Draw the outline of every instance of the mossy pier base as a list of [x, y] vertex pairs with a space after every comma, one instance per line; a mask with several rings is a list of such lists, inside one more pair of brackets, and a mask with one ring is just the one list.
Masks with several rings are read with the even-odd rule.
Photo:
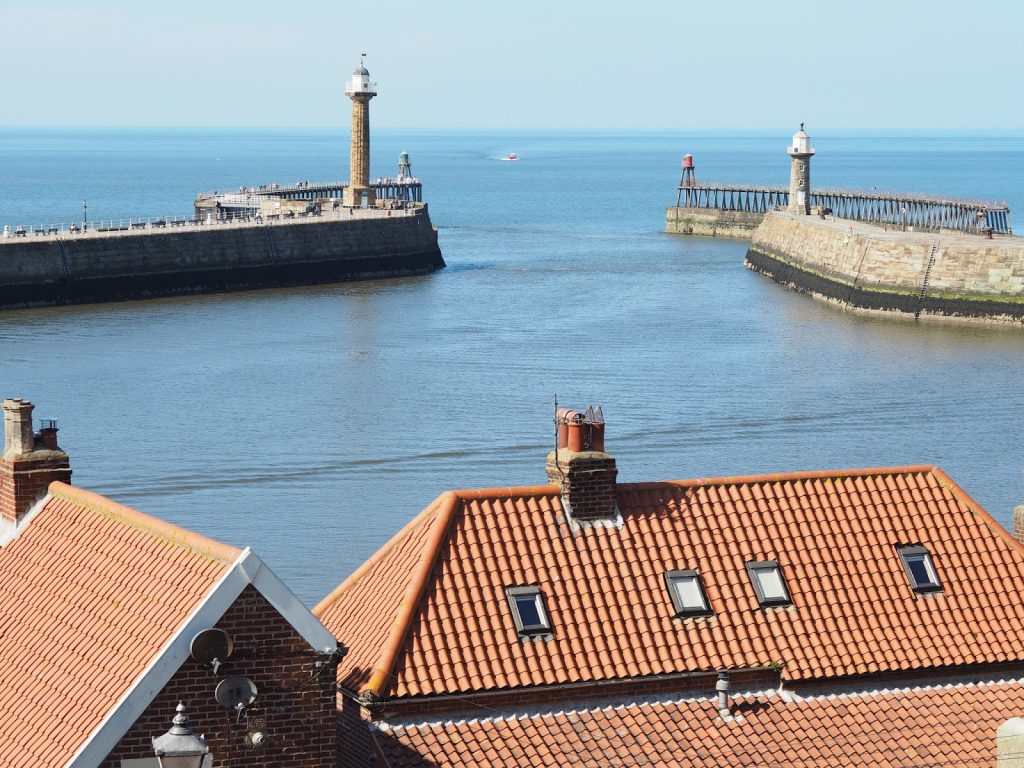
[[777, 212], [768, 213], [752, 235], [744, 265], [789, 287], [850, 310], [914, 319], [1004, 323], [1024, 326], [1024, 238], [1006, 235], [991, 238], [972, 234], [903, 232], [859, 222]]

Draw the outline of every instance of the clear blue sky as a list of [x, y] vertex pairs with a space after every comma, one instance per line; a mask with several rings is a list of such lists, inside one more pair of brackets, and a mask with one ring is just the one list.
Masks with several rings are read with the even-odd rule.
[[262, 0], [211, 2], [207, 0], [0, 0], [0, 125], [336, 126], [350, 119], [343, 84], [363, 51], [380, 93], [372, 106], [374, 126], [432, 128], [566, 128], [679, 130], [789, 128], [803, 119], [816, 130], [1017, 132], [1024, 129], [1024, 100], [1020, 96], [1024, 4], [1003, 1], [977, 4], [939, 0], [864, 0], [853, 3], [645, 0], [631, 2], [407, 0]]

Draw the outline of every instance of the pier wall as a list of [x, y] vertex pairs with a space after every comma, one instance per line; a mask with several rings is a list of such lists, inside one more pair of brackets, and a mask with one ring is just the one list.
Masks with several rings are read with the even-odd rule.
[[0, 243], [0, 308], [6, 308], [133, 299], [162, 296], [424, 274], [445, 267], [434, 231], [425, 207], [410, 215], [357, 219], [307, 219], [269, 224], [231, 225], [202, 229], [135, 232], [105, 236], [89, 235], [58, 238], [16, 238]]
[[745, 265], [787, 286], [853, 309], [901, 313], [908, 316], [1015, 322], [1024, 324], [1024, 238], [1005, 236], [989, 239], [978, 235], [892, 232], [876, 226], [774, 212], [767, 215], [752, 236]]
[[745, 239], [749, 239], [754, 231], [764, 218], [764, 214], [755, 212], [689, 207], [677, 207], [673, 206], [666, 209], [666, 233]]

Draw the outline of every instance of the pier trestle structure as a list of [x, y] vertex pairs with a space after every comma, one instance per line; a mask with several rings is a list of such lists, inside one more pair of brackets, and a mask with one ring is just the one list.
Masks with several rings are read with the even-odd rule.
[[[947, 199], [899, 193], [886, 194], [840, 190], [811, 191], [809, 204], [811, 208], [837, 218], [918, 231], [952, 231], [979, 234], [1012, 234], [1011, 212], [1005, 203]], [[789, 208], [790, 191], [783, 187], [752, 187], [733, 185], [679, 186], [676, 208], [761, 214]]]

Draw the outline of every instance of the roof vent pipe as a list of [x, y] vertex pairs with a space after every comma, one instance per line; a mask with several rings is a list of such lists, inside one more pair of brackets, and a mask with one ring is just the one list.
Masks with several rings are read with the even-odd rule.
[[732, 716], [729, 697], [731, 687], [727, 670], [722, 670], [718, 672], [718, 678], [716, 684], [716, 690], [718, 694], [718, 711], [720, 716], [724, 719], [728, 719]]

